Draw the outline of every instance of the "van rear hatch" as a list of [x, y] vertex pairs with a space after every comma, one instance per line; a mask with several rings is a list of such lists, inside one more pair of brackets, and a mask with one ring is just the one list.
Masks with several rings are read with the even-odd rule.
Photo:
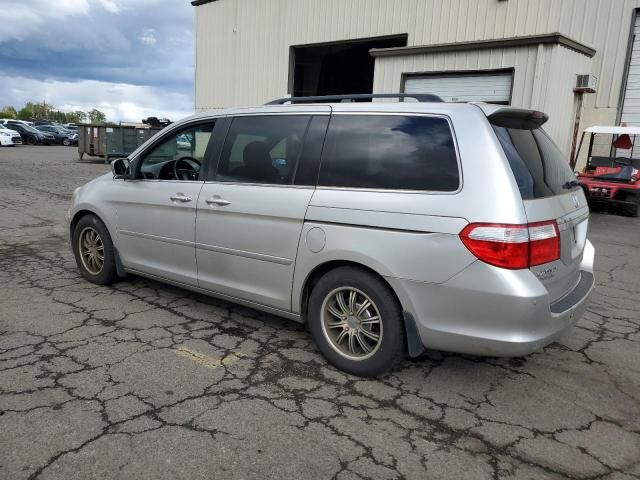
[[589, 210], [583, 191], [569, 166], [569, 162], [542, 128], [548, 117], [541, 112], [508, 108], [500, 108], [487, 116], [506, 156], [521, 194], [529, 224], [554, 220], [557, 224], [560, 241], [560, 259], [531, 267], [531, 271], [538, 277], [548, 291], [551, 302], [561, 299], [575, 288], [580, 280], [581, 274], [579, 268], [581, 263], [587, 235]]

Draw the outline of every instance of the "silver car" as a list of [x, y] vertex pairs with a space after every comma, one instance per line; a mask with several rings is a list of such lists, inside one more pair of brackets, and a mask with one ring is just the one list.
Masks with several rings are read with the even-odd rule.
[[450, 104], [429, 96], [426, 102], [313, 102], [302, 99], [287, 99], [276, 104], [198, 114], [167, 127], [128, 157], [112, 163], [112, 173], [95, 179], [74, 192], [70, 213], [70, 231], [74, 254], [83, 277], [96, 284], [107, 284], [130, 272], [242, 304], [307, 324], [319, 351], [338, 368], [359, 376], [377, 375], [406, 355], [418, 356], [425, 347], [488, 356], [523, 356], [548, 344], [572, 326], [582, 314], [594, 285], [594, 249], [586, 237], [589, 213], [585, 197], [566, 160], [541, 127], [548, 118], [541, 112], [484, 104]]

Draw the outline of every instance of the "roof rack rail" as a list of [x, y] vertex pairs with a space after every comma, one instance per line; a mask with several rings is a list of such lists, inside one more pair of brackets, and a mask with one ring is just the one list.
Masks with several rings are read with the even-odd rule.
[[264, 105], [281, 105], [287, 103], [303, 103], [324, 102], [328, 103], [333, 102], [351, 102], [358, 100], [381, 98], [397, 98], [401, 100], [409, 98], [422, 102], [443, 102], [442, 98], [436, 95], [430, 94], [417, 94], [395, 93], [382, 93], [378, 94], [361, 94], [339, 95], [315, 96], [291, 97], [287, 97], [274, 100], [267, 103]]

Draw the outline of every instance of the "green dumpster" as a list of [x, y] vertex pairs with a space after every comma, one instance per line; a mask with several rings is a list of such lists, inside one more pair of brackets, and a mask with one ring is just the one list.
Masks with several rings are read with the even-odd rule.
[[156, 134], [162, 128], [102, 124], [98, 125], [94, 124], [78, 124], [78, 148], [80, 160], [86, 155], [103, 158], [105, 159], [105, 163], [109, 163], [109, 158], [126, 157], [147, 140]]

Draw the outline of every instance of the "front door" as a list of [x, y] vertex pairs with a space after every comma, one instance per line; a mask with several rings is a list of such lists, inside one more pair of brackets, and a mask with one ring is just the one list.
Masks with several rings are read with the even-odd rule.
[[197, 271], [195, 257], [195, 230], [196, 206], [203, 181], [200, 177], [200, 169], [205, 162], [214, 124], [210, 122], [195, 124], [169, 132], [133, 161], [134, 180], [115, 180], [117, 186], [113, 200], [116, 206], [117, 218], [118, 251], [125, 268], [189, 285], [197, 285]]
[[240, 116], [232, 119], [213, 180], [204, 184], [199, 198], [196, 231], [196, 250], [199, 286], [227, 295], [283, 310], [290, 310], [292, 281], [297, 250], [306, 210], [314, 190], [314, 185], [295, 185], [294, 179], [302, 157], [303, 141], [311, 121], [309, 114], [287, 115]]

